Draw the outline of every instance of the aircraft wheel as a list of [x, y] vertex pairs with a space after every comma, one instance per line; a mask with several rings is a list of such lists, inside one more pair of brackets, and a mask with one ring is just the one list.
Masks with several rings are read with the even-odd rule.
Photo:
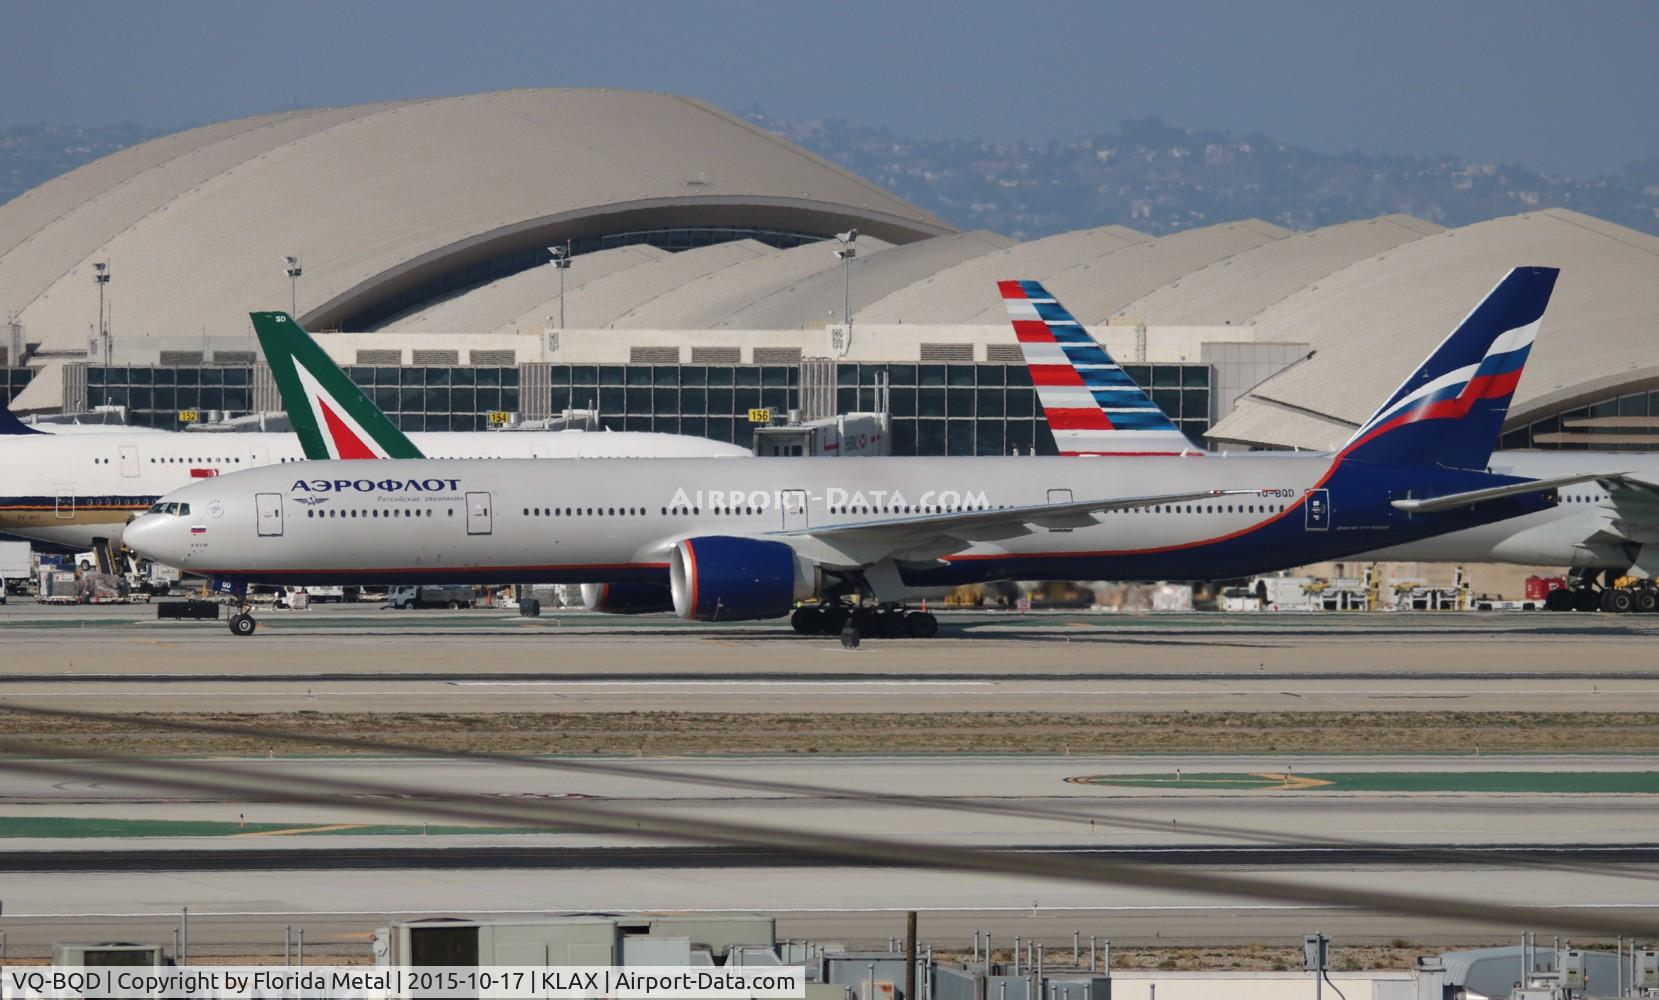
[[932, 638], [937, 634], [938, 624], [936, 617], [932, 614], [927, 612], [911, 612], [905, 616], [905, 624], [910, 637], [922, 639]]
[[905, 619], [905, 612], [898, 609], [879, 611], [877, 620], [879, 624], [880, 635], [885, 638], [904, 638], [908, 636], [908, 631]]
[[1594, 612], [1600, 608], [1601, 596], [1599, 592], [1585, 588], [1574, 591], [1574, 610], [1580, 612]]
[[1659, 609], [1659, 593], [1650, 588], [1644, 588], [1634, 594], [1634, 610], [1639, 613], [1652, 613]]
[[827, 615], [823, 610], [815, 606], [803, 606], [794, 610], [790, 619], [791, 626], [798, 634], [807, 635], [818, 634]]
[[1544, 610], [1553, 612], [1572, 611], [1574, 605], [1573, 592], [1564, 588], [1548, 591], [1543, 603]]
[[1607, 612], [1621, 614], [1633, 611], [1635, 603], [1633, 594], [1627, 590], [1619, 589], [1603, 590], [1601, 601], [1602, 609]]
[[255, 632], [257, 624], [252, 616], [244, 612], [232, 616], [229, 621], [229, 628], [232, 634], [241, 637], [251, 636]]

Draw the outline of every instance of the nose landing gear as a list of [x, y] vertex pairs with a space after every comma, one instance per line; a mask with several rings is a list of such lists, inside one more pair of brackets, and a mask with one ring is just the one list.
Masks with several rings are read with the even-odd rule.
[[246, 606], [230, 617], [228, 622], [230, 631], [233, 635], [241, 637], [251, 636], [256, 631], [257, 623]]

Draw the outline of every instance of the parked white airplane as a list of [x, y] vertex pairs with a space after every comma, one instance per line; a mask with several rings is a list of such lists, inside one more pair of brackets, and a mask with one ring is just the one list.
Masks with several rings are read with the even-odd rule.
[[[1623, 471], [1620, 477], [1562, 487], [1560, 505], [1521, 516], [1360, 554], [1357, 559], [1460, 563], [1491, 562], [1562, 567], [1571, 571], [1576, 586], [1547, 599], [1552, 610], [1659, 611], [1659, 591], [1650, 586], [1628, 591], [1590, 589], [1592, 579], [1602, 573], [1608, 580], [1628, 574], [1652, 580], [1659, 572], [1659, 454], [1499, 451], [1487, 461], [1491, 472], [1529, 479], [1550, 479], [1588, 468]], [[1106, 375], [1057, 351], [1057, 338], [1083, 338], [1101, 353], [1090, 358], [1112, 360], [1056, 298], [1036, 282], [1000, 282], [1000, 289], [1054, 437], [1066, 455], [1181, 455], [1208, 460], [1230, 460], [1233, 456], [1206, 451], [1190, 443], [1150, 396], [1113, 365]], [[1326, 463], [1330, 456], [1317, 453], [1297, 453], [1309, 462]]]
[[[1595, 479], [1595, 473], [1532, 482], [1483, 470], [1558, 273], [1552, 268], [1513, 270], [1340, 452], [1319, 463], [1283, 454], [1246, 455], [1215, 462], [1172, 458], [916, 458], [719, 462], [700, 459], [565, 461], [472, 461], [323, 462], [254, 470], [202, 482], [169, 495], [128, 526], [126, 544], [154, 560], [211, 578], [233, 593], [252, 583], [564, 582], [634, 584], [687, 619], [731, 621], [782, 616], [808, 596], [824, 602], [795, 612], [794, 625], [805, 633], [866, 626], [927, 636], [937, 625], [925, 612], [874, 618], [840, 603], [866, 594], [892, 607], [920, 590], [1002, 579], [1182, 579], [1242, 576], [1424, 538], [1549, 507], [1560, 485]], [[1123, 374], [1081, 331], [1065, 331], [1053, 348], [1101, 382]], [[255, 622], [243, 611], [230, 622], [236, 634], [252, 634]]]
[[88, 432], [65, 435], [41, 433], [0, 407], [0, 533], [83, 552], [105, 543], [119, 546], [127, 520], [151, 506], [161, 496], [195, 481], [242, 470], [303, 461], [307, 443], [336, 458], [405, 456], [411, 441], [419, 454], [455, 458], [753, 457], [747, 448], [699, 437], [647, 432], [521, 431], [402, 434], [308, 336], [283, 341], [291, 350], [266, 355], [286, 399], [305, 399], [305, 405], [289, 409], [295, 433], [258, 432], [215, 434]]

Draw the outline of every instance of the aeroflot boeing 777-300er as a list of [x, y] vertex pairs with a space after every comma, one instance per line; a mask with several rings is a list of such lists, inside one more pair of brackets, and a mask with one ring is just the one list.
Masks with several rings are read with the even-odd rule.
[[[1561, 485], [1596, 478], [1596, 473], [1537, 481], [1483, 471], [1558, 274], [1553, 268], [1523, 268], [1512, 271], [1342, 448], [1322, 462], [1264, 453], [1214, 463], [1169, 457], [1075, 459], [1031, 457], [720, 461], [702, 459], [319, 462], [253, 470], [198, 483], [169, 495], [128, 526], [126, 543], [146, 557], [207, 577], [233, 593], [250, 583], [603, 582], [634, 586], [687, 619], [726, 621], [780, 617], [813, 596], [821, 603], [795, 610], [794, 625], [807, 633], [870, 620], [844, 602], [867, 595], [890, 607], [928, 589], [1001, 579], [1181, 579], [1243, 576], [1424, 538], [1547, 508]], [[1055, 350], [1087, 373], [1089, 393], [1119, 385], [1127, 378], [1080, 330], [1081, 342], [1056, 337]], [[913, 634], [930, 635], [937, 623], [922, 611], [902, 619]], [[231, 620], [232, 631], [249, 635], [255, 626], [244, 610]]]
[[0, 533], [82, 551], [104, 543], [119, 546], [126, 522], [168, 492], [197, 480], [261, 466], [298, 462], [311, 453], [336, 458], [405, 458], [429, 455], [468, 458], [748, 457], [748, 449], [708, 439], [663, 433], [558, 431], [400, 433], [309, 336], [269, 340], [270, 327], [291, 321], [285, 313], [254, 314], [256, 329], [297, 433], [107, 433], [45, 434], [21, 422], [8, 410], [0, 407]]

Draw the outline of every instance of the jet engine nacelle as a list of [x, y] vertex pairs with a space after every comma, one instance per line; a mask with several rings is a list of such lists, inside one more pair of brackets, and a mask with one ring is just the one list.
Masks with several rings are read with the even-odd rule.
[[671, 588], [674, 611], [688, 620], [729, 621], [775, 618], [788, 615], [796, 602], [818, 593], [819, 571], [784, 543], [743, 537], [706, 536], [682, 540], [676, 544], [670, 559]]
[[581, 584], [582, 603], [588, 611], [616, 614], [638, 614], [664, 612], [674, 609], [674, 602], [669, 587], [658, 584], [626, 583]]

